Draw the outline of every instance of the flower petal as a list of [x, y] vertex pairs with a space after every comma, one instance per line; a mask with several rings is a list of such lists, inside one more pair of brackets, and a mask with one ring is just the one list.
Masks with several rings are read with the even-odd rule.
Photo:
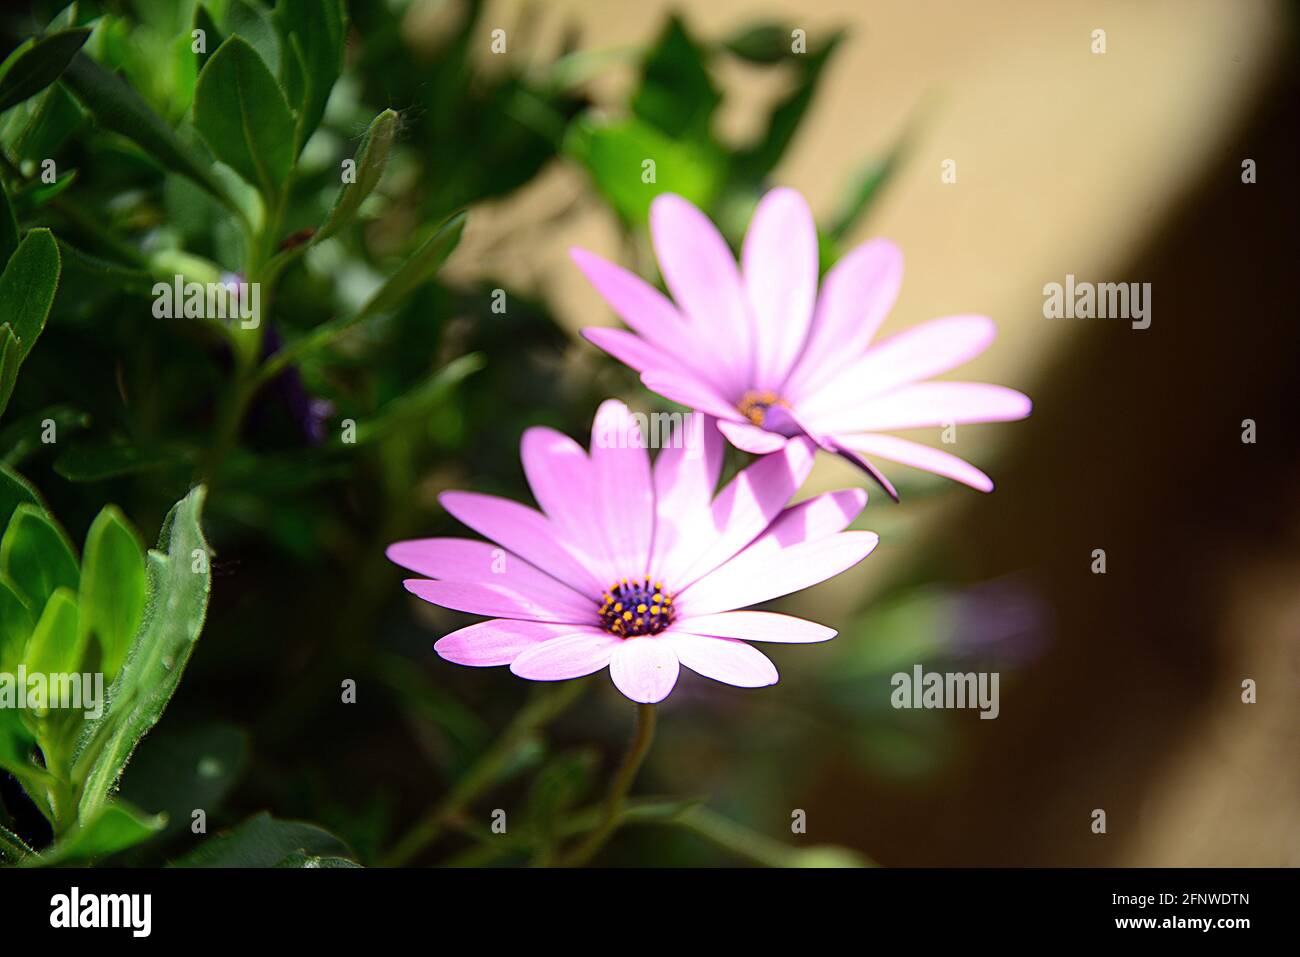
[[763, 457], [742, 471], [725, 487], [712, 504], [710, 521], [696, 528], [689, 544], [685, 543], [672, 557], [671, 570], [665, 570], [665, 576], [678, 590], [722, 565], [767, 529], [769, 525], [808, 477], [814, 464], [815, 447], [811, 441], [802, 437], [788, 442], [783, 450]]
[[871, 399], [854, 408], [823, 416], [816, 421], [820, 429], [831, 433], [866, 432], [988, 422], [1012, 421], [1025, 418], [1032, 410], [1032, 400], [1018, 391], [993, 384], [941, 381], [932, 381], [912, 384]]
[[603, 327], [587, 327], [581, 330], [582, 336], [612, 357], [640, 373], [649, 370], [670, 369], [679, 368], [683, 364], [671, 355], [642, 337], [623, 330]]
[[779, 675], [773, 663], [760, 651], [742, 641], [729, 638], [704, 636], [674, 631], [665, 635], [681, 664], [704, 676], [733, 686], [750, 688], [771, 685], [778, 681]]
[[530, 487], [537, 502], [552, 523], [556, 533], [576, 556], [601, 580], [610, 580], [614, 573], [605, 540], [594, 508], [594, 469], [585, 449], [567, 435], [546, 427], [534, 427], [525, 431], [521, 441], [521, 458]]
[[690, 586], [676, 601], [679, 615], [690, 617], [743, 608], [803, 589], [832, 577], [861, 561], [877, 546], [879, 539], [874, 532], [851, 531], [793, 545], [774, 553], [761, 548], [750, 554], [747, 550]]
[[620, 577], [639, 577], [647, 572], [654, 521], [654, 496], [648, 453], [637, 421], [622, 402], [607, 399], [599, 408], [593, 423], [591, 458], [594, 474], [594, 501], [599, 529], [606, 541], [614, 572], [611, 581]]
[[758, 611], [733, 611], [678, 619], [668, 631], [745, 640], [787, 643], [811, 643], [829, 640], [837, 634], [836, 630], [807, 620], [782, 614]]
[[433, 538], [398, 542], [387, 548], [387, 557], [395, 563], [423, 575], [442, 580], [500, 586], [558, 610], [563, 609], [578, 614], [590, 614], [593, 600], [584, 596], [527, 563], [524, 559], [490, 543], [458, 538]]
[[721, 419], [738, 421], [742, 418], [738, 410], [712, 384], [706, 383], [688, 373], [659, 369], [644, 371], [641, 376], [642, 383], [651, 391], [688, 407]]
[[814, 425], [825, 431], [838, 431], [825, 425], [823, 417], [830, 413], [857, 411], [867, 400], [903, 386], [949, 371], [983, 353], [996, 337], [996, 326], [987, 316], [961, 315], [932, 320], [897, 334], [869, 348], [864, 354], [822, 385], [809, 387], [809, 394], [798, 399], [798, 406]]
[[961, 482], [983, 492], [991, 492], [994, 486], [990, 477], [971, 464], [947, 452], [893, 436], [876, 434], [844, 435], [837, 437], [842, 444], [854, 450], [914, 467]]
[[736, 422], [723, 420], [719, 422], [718, 428], [734, 447], [755, 454], [766, 454], [783, 449], [787, 441], [787, 437], [776, 432], [769, 431], [749, 423]]
[[453, 631], [439, 639], [434, 646], [435, 652], [444, 659], [457, 664], [479, 667], [497, 666], [509, 664], [522, 652], [548, 640], [573, 633], [574, 625], [503, 619], [493, 619]]
[[501, 585], [421, 579], [407, 579], [402, 583], [407, 590], [421, 599], [448, 609], [486, 616], [548, 622], [566, 622], [583, 625], [593, 624], [598, 619], [598, 608], [593, 601], [584, 608], [575, 603], [553, 601], [536, 594], [525, 594]]
[[758, 203], [745, 237], [742, 253], [743, 279], [755, 325], [755, 370], [752, 388], [774, 390], [781, 387], [800, 353], [808, 333], [817, 292], [819, 261], [817, 233], [812, 214], [804, 198], [791, 188], [777, 188], [767, 192]]
[[696, 529], [710, 520], [710, 508], [722, 466], [724, 444], [717, 427], [717, 419], [693, 412], [692, 418], [675, 432], [667, 446], [660, 450], [653, 467], [656, 519], [650, 575], [657, 580], [665, 578], [665, 567], [671, 567], [670, 557], [687, 543]]
[[450, 491], [440, 494], [439, 500], [446, 510], [464, 524], [520, 556], [533, 565], [583, 594], [598, 595], [607, 584], [580, 560], [575, 551], [562, 542], [555, 526], [541, 514], [530, 508], [507, 499], [473, 492]]
[[736, 262], [726, 242], [707, 216], [682, 197], [672, 194], [661, 194], [651, 203], [650, 218], [652, 241], [663, 278], [673, 298], [695, 327], [700, 346], [711, 347], [712, 359], [719, 365], [725, 391], [745, 388], [752, 378], [752, 340], [747, 303]]
[[521, 678], [546, 681], [570, 679], [591, 674], [608, 666], [612, 654], [622, 641], [603, 631], [593, 630], [553, 638], [524, 650], [511, 664], [510, 671]]
[[805, 348], [781, 392], [790, 400], [801, 395], [817, 382], [826, 380], [865, 351], [896, 300], [902, 283], [903, 257], [897, 246], [888, 240], [875, 239], [855, 247], [831, 268], [824, 279]]
[[669, 641], [659, 637], [642, 636], [623, 640], [614, 648], [610, 661], [610, 671], [613, 682], [624, 695], [635, 702], [650, 704], [659, 702], [669, 694], [676, 682], [679, 672], [679, 663]]

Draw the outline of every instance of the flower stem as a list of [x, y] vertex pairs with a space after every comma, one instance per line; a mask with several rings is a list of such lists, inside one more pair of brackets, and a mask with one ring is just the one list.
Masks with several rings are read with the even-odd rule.
[[553, 690], [547, 689], [520, 711], [501, 735], [462, 777], [445, 797], [408, 831], [382, 861], [384, 866], [403, 866], [434, 842], [442, 833], [448, 821], [495, 782], [506, 768], [522, 743], [533, 733], [567, 709], [587, 686], [584, 681], [565, 681]]
[[624, 805], [628, 793], [653, 741], [657, 715], [656, 706], [652, 704], [639, 704], [637, 710], [637, 722], [634, 735], [621, 763], [612, 780], [605, 802], [600, 822], [578, 845], [571, 853], [562, 859], [561, 864], [567, 867], [580, 866], [596, 854], [622, 822]]

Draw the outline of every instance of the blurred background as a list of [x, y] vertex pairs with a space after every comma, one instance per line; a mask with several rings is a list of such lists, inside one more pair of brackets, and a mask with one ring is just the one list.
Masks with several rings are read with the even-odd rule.
[[[865, 238], [891, 237], [907, 259], [902, 293], [883, 334], [949, 313], [987, 313], [1000, 327], [994, 347], [951, 377], [1012, 385], [1036, 400], [1027, 423], [959, 427], [955, 451], [994, 476], [992, 495], [895, 467], [902, 505], [877, 494], [856, 526], [880, 532], [881, 548], [853, 572], [776, 605], [839, 628], [829, 645], [769, 649], [783, 680], [762, 692], [737, 690], [682, 672], [637, 792], [699, 796], [740, 826], [790, 846], [839, 845], [883, 865], [1300, 865], [1300, 377], [1294, 272], [1298, 234], [1296, 6], [1285, 2], [749, 2], [384, 0], [352, 3], [346, 69], [305, 157], [289, 230], [318, 224], [336, 189], [337, 165], [378, 110], [400, 111], [401, 138], [362, 229], [316, 249], [283, 276], [272, 310], [273, 334], [288, 341], [365, 297], [423, 224], [468, 207], [466, 235], [444, 270], [403, 308], [266, 389], [211, 488], [206, 529], [216, 552], [210, 617], [178, 694], [124, 778], [123, 794], [149, 810], [187, 806], [175, 790], [196, 756], [220, 756], [209, 816], [220, 827], [262, 810], [321, 823], [373, 864], [478, 756], [533, 690], [501, 669], [462, 669], [432, 655], [435, 638], [472, 620], [413, 600], [382, 551], [394, 539], [461, 532], [435, 500], [448, 487], [527, 497], [517, 446], [523, 429], [544, 423], [585, 439], [597, 401], [612, 394], [645, 411], [669, 408], [576, 334], [580, 326], [618, 322], [566, 257], [577, 244], [657, 281], [645, 215], [656, 191], [680, 192], [705, 209], [737, 245], [759, 195], [780, 183], [807, 195], [821, 230], [823, 269]], [[69, 445], [25, 448], [21, 464], [77, 541], [105, 500], [150, 530], [189, 486], [225, 371], [221, 356], [181, 324], [152, 320], [147, 293], [107, 287], [60, 300], [16, 390], [7, 426], [61, 409]], [[56, 232], [111, 257], [88, 217], [153, 246], [173, 244], [223, 262], [227, 240], [194, 190], [69, 125], [62, 138], [30, 147], [80, 170], [60, 207], [41, 211]], [[518, 745], [509, 781], [414, 862], [516, 863], [527, 856], [475, 844], [494, 807], [531, 821], [556, 800], [529, 780], [567, 780], [566, 801], [586, 801], [619, 753], [633, 721], [629, 703], [601, 678], [570, 712]], [[194, 78], [157, 66], [185, 53], [194, 4], [176, 0], [84, 4], [105, 16], [87, 50], [122, 73], [172, 123], [186, 116]], [[893, 710], [889, 677], [912, 669], [1000, 672], [1001, 713]], [[1152, 323], [1043, 318], [1043, 286], [1070, 275], [1089, 281], [1152, 283]], [[741, 864], [748, 860], [682, 829], [648, 826], [622, 830], [601, 860], [622, 865]], [[861, 482], [858, 473], [823, 459], [803, 495]], [[152, 864], [189, 846], [182, 826], [128, 861]], [[6, 12], [6, 35], [20, 36], [59, 11]], [[95, 453], [126, 442], [143, 452], [127, 463]], [[362, 423], [358, 445], [337, 441], [345, 418]], [[657, 183], [639, 181], [644, 156], [657, 158]], [[357, 681], [357, 703], [339, 703], [340, 681]], [[807, 834], [790, 834], [794, 811], [806, 811]], [[1257, 703], [1242, 703], [1244, 680], [1257, 683]], [[1093, 833], [1093, 810], [1106, 811], [1106, 834]]]

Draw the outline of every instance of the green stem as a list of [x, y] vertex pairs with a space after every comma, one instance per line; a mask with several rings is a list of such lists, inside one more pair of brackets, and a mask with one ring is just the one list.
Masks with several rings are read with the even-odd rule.
[[515, 718], [493, 745], [484, 753], [443, 799], [412, 827], [382, 861], [385, 866], [403, 866], [434, 842], [442, 833], [448, 821], [459, 813], [472, 801], [494, 784], [506, 769], [522, 743], [530, 736], [569, 707], [587, 686], [585, 681], [566, 681], [553, 690], [548, 689], [535, 697]]
[[622, 822], [625, 801], [632, 784], [653, 742], [657, 715], [656, 706], [652, 704], [639, 704], [637, 710], [637, 724], [632, 740], [613, 779], [605, 801], [601, 821], [571, 853], [562, 859], [562, 865], [570, 867], [582, 865], [597, 853]]

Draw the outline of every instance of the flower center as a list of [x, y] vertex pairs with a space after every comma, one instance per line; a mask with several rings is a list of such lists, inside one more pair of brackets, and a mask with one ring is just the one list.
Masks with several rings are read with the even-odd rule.
[[737, 405], [738, 410], [756, 426], [763, 426], [769, 409], [774, 406], [780, 406], [788, 408], [788, 404], [773, 392], [768, 390], [756, 391], [751, 390], [745, 393]]
[[623, 638], [657, 634], [667, 628], [674, 618], [673, 599], [660, 582], [653, 582], [648, 576], [643, 579], [623, 579], [613, 585], [602, 595], [600, 607], [601, 624], [610, 633]]

